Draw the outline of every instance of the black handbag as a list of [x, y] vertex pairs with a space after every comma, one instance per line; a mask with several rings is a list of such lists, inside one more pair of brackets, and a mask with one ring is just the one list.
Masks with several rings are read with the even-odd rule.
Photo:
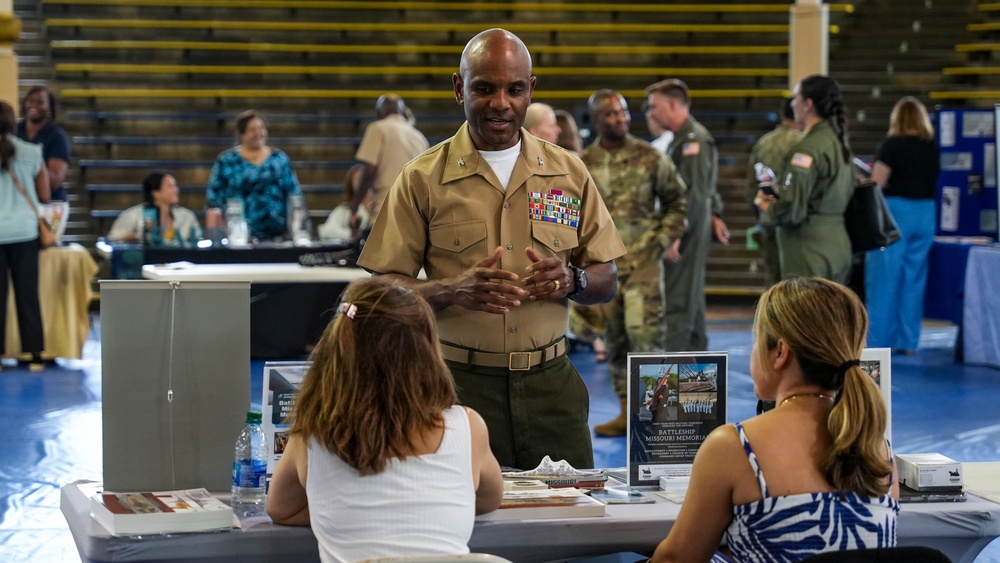
[[899, 240], [901, 236], [897, 225], [892, 216], [880, 187], [875, 182], [864, 182], [856, 186], [844, 214], [845, 224], [851, 243], [853, 253], [865, 252], [885, 247]]

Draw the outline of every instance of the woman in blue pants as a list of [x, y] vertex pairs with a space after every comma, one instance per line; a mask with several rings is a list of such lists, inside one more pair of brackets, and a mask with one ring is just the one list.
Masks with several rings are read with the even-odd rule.
[[883, 249], [867, 252], [865, 259], [865, 294], [870, 323], [868, 347], [888, 347], [899, 353], [914, 354], [918, 346], [923, 313], [923, 303], [928, 270], [929, 254], [935, 231], [935, 193], [940, 164], [939, 153], [925, 106], [917, 98], [905, 97], [897, 102], [891, 113], [888, 135], [877, 149], [871, 179], [881, 187], [901, 233], [901, 240]]

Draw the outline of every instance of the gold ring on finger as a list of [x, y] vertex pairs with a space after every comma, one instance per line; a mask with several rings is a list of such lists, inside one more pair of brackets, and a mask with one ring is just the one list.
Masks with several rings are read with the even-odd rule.
[[554, 280], [555, 290], [557, 291], [560, 289], [561, 285], [559, 281], [560, 280]]

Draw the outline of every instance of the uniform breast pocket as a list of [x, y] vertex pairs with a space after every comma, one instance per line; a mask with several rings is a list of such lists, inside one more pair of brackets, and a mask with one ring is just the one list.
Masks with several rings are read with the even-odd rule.
[[579, 245], [578, 237], [576, 228], [565, 225], [536, 221], [532, 221], [532, 245], [535, 250], [544, 257], [560, 255], [568, 256], [568, 253]]
[[487, 233], [485, 221], [480, 220], [462, 222], [432, 226], [429, 231], [430, 244], [428, 262], [444, 276], [456, 275], [480, 262], [489, 256], [486, 245]]

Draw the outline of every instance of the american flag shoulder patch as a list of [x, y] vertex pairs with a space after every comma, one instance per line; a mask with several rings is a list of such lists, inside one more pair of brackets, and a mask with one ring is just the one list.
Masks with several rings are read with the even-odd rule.
[[795, 152], [792, 157], [791, 164], [794, 166], [806, 169], [809, 169], [813, 163], [813, 157], [809, 155], [802, 153]]
[[579, 225], [581, 213], [581, 200], [567, 196], [560, 190], [552, 190], [546, 193], [534, 192], [529, 193], [528, 202], [528, 213], [531, 220], [555, 223], [575, 227]]
[[682, 145], [682, 156], [695, 156], [700, 154], [700, 143], [696, 142], [687, 142]]

